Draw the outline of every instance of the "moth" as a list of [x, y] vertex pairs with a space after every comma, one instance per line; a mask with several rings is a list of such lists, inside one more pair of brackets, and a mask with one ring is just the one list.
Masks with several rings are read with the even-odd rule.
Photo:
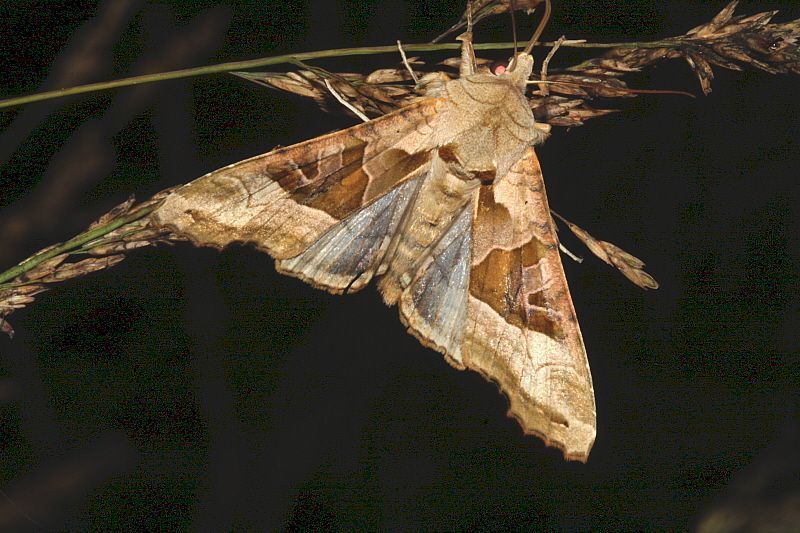
[[274, 257], [279, 271], [336, 294], [361, 290], [374, 278], [386, 305], [398, 305], [401, 321], [422, 344], [441, 352], [456, 369], [471, 369], [497, 383], [510, 402], [509, 412], [526, 432], [561, 450], [566, 459], [586, 461], [596, 435], [596, 414], [592, 380], [581, 334], [562, 266], [540, 166], [533, 147], [545, 141], [548, 129], [536, 123], [525, 95], [534, 60], [527, 50], [515, 56], [503, 74], [478, 73], [468, 33], [462, 40], [460, 78], [432, 87], [421, 100], [390, 114], [359, 125], [241, 161], [205, 175], [171, 193], [153, 215], [154, 223], [192, 240], [195, 244], [221, 248], [233, 242], [250, 243]]

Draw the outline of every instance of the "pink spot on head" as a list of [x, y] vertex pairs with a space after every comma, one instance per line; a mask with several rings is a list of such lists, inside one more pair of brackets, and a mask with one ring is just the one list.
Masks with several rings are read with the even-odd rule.
[[497, 65], [494, 69], [494, 74], [496, 75], [500, 75], [505, 73], [506, 71], [506, 67], [503, 65]]

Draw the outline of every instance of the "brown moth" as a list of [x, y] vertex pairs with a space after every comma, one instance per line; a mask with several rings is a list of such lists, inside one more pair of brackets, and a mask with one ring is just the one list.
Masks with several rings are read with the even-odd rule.
[[536, 124], [525, 94], [534, 59], [527, 53], [518, 54], [503, 75], [477, 73], [468, 34], [463, 40], [460, 77], [431, 89], [424, 99], [381, 118], [242, 161], [206, 175], [174, 191], [153, 215], [154, 222], [199, 244], [221, 248], [233, 242], [249, 242], [273, 256], [278, 270], [336, 294], [360, 290], [375, 277], [386, 305], [398, 305], [402, 322], [424, 345], [440, 351], [454, 368], [472, 369], [498, 384], [510, 401], [509, 414], [518, 420], [523, 430], [562, 450], [566, 459], [585, 461], [596, 437], [595, 397], [587, 357], [563, 269], [538, 159], [532, 147], [546, 140], [546, 129]]

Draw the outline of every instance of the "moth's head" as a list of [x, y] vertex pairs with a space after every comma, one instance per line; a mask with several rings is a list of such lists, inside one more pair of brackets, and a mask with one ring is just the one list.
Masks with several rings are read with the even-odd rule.
[[532, 73], [534, 62], [533, 57], [528, 53], [518, 53], [511, 62], [505, 73], [511, 77], [513, 83], [524, 93], [526, 89], [526, 84]]
[[[545, 11], [543, 17], [527, 45], [522, 53], [517, 53], [509, 65], [508, 72], [514, 82], [524, 94], [527, 82], [533, 70], [533, 58], [531, 54], [533, 48], [540, 37], [549, 20], [551, 13], [551, 4], [550, 0], [544, 0], [545, 6]], [[511, 11], [513, 17], [513, 8]], [[514, 6], [512, 0], [512, 8]]]

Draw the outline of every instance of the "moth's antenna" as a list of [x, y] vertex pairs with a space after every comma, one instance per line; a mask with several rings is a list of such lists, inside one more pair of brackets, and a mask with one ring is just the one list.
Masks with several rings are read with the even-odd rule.
[[545, 0], [545, 12], [542, 19], [539, 24], [535, 32], [530, 40], [527, 45], [524, 51], [525, 54], [530, 54], [535, 44], [538, 40], [546, 26], [549, 20], [552, 11], [551, 4], [550, 0]]
[[511, 17], [512, 31], [512, 35], [514, 46], [514, 53], [513, 57], [516, 57], [518, 52], [517, 41], [517, 35], [515, 18], [515, 14], [516, 4], [515, 0], [512, 0], [510, 13]]

